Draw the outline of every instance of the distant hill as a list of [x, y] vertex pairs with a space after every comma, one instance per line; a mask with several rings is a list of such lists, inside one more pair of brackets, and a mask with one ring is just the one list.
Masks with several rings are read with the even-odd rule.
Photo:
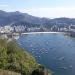
[[44, 25], [50, 23], [58, 23], [71, 24], [75, 24], [75, 19], [62, 17], [63, 18], [48, 19], [50, 18], [41, 18], [30, 15], [26, 13], [22, 13], [18, 11], [12, 12], [7, 12], [0, 10], [0, 25], [8, 25], [19, 24], [23, 23], [22, 24], [28, 23], [29, 24], [39, 24], [39, 25], [43, 24]]
[[68, 18], [65, 17], [61, 18], [56, 18], [51, 20], [51, 21], [59, 23], [70, 24], [68, 25], [72, 24], [75, 25], [75, 19], [73, 18]]

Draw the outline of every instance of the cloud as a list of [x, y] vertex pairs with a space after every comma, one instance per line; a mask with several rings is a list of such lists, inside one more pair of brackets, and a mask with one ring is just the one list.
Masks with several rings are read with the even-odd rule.
[[62, 17], [66, 17], [75, 18], [75, 7], [55, 7], [51, 8], [32, 8], [21, 10], [23, 12], [28, 13], [34, 16], [45, 17], [51, 18]]
[[0, 7], [8, 7], [8, 5], [6, 4], [0, 4]]
[[[75, 6], [74, 7], [50, 7], [50, 8], [48, 7], [48, 8], [45, 8], [43, 7], [43, 8], [25, 8], [25, 9], [19, 9], [19, 8], [18, 9], [11, 9], [9, 10], [8, 8], [7, 10], [5, 9], [6, 11], [20, 11], [24, 13], [27, 13], [34, 16], [38, 16], [38, 17], [48, 17], [48, 18], [68, 17], [68, 18], [75, 18]], [[4, 6], [8, 6], [8, 5], [4, 5]], [[0, 5], [1, 6], [1, 5]], [[2, 6], [3, 6], [3, 5]]]

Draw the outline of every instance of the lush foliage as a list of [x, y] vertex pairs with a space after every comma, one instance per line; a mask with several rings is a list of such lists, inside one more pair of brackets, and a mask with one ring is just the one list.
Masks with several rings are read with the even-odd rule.
[[0, 69], [8, 70], [20, 73], [24, 75], [29, 75], [30, 73], [33, 69], [34, 68], [37, 66], [35, 59], [32, 57], [32, 55], [27, 52], [18, 46], [18, 45], [14, 40], [10, 41], [9, 41], [5, 39], [0, 39]]

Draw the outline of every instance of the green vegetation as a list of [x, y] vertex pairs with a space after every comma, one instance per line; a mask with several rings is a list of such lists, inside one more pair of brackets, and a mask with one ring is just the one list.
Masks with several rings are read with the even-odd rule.
[[[39, 69], [37, 70], [41, 69], [39, 68], [37, 63], [36, 62], [35, 58], [29, 53], [27, 52], [23, 49], [19, 47], [15, 40], [10, 41], [6, 39], [0, 39], [0, 75], [11, 75], [11, 74], [7, 74], [8, 71], [9, 73], [12, 72], [14, 73], [12, 75], [21, 75], [19, 74], [26, 75], [31, 75], [31, 72], [35, 70], [35, 69]], [[2, 74], [2, 72], [3, 70], [4, 72], [3, 73], [6, 73], [4, 74]], [[51, 75], [50, 72], [49, 75]]]
[[9, 41], [5, 39], [0, 39], [0, 69], [8, 70], [16, 72], [19, 72], [25, 75], [28, 75], [33, 68], [37, 66], [35, 59], [32, 57], [32, 55], [27, 52], [19, 47], [17, 43], [13, 40], [14, 41]]
[[4, 70], [0, 69], [0, 75], [20, 75], [22, 74], [18, 73], [12, 71]]

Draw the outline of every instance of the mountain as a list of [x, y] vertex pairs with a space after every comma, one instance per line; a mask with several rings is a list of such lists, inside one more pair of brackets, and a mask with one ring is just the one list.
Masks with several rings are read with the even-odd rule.
[[22, 13], [17, 11], [15, 12], [9, 12], [1, 11], [0, 9], [0, 25], [3, 25], [14, 24], [18, 22], [19, 23], [20, 22], [27, 23], [40, 24], [41, 24], [41, 19], [40, 18], [29, 15], [26, 13]]
[[75, 19], [73, 18], [69, 18], [64, 17], [60, 18], [56, 18], [51, 20], [51, 21], [59, 23], [70, 24], [68, 25], [72, 24], [75, 24]]
[[48, 19], [50, 18], [41, 18], [30, 15], [26, 13], [22, 13], [18, 11], [12, 12], [7, 12], [0, 10], [0, 25], [6, 25], [19, 24], [26, 24], [24, 23], [33, 24], [40, 24], [41, 26], [41, 24], [45, 25], [49, 23], [56, 23], [69, 24], [70, 25], [71, 24], [75, 24], [75, 19], [62, 17], [63, 18]]

